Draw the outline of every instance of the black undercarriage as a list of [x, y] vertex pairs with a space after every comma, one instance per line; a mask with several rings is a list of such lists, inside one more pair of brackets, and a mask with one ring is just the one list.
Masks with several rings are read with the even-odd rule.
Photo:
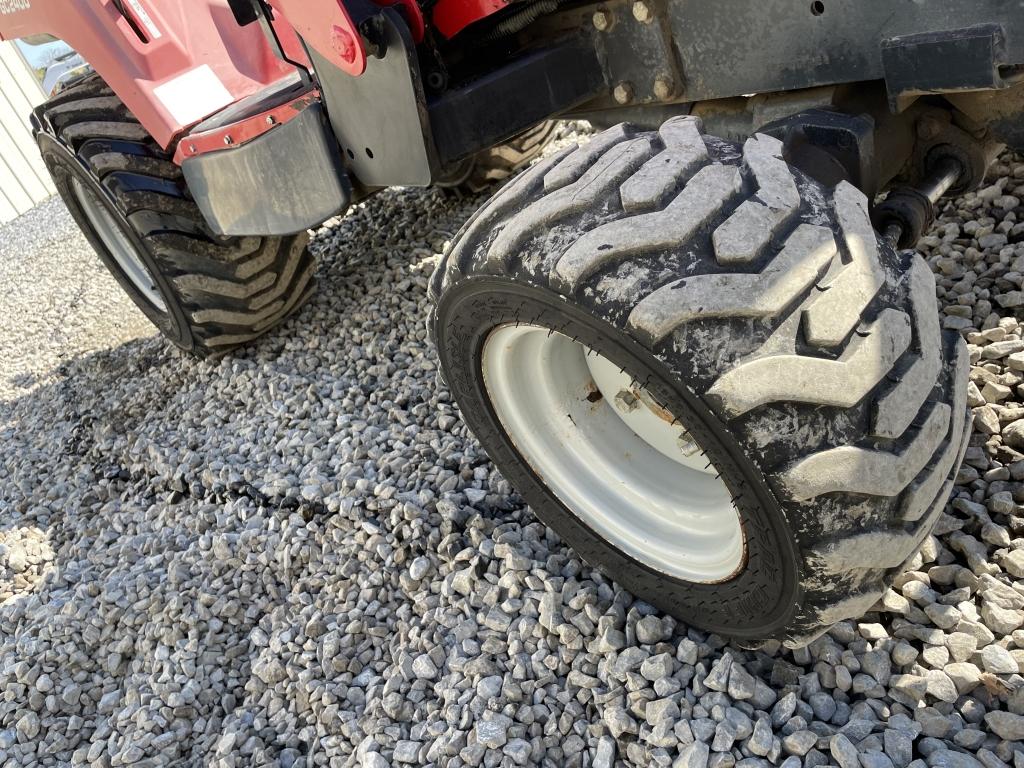
[[[977, 186], [1002, 146], [1024, 147], [1024, 14], [1004, 0], [946, 0], [918, 3], [877, 0], [762, 1], [632, 0], [585, 4], [536, 0], [514, 4], [445, 42], [430, 34], [417, 46], [399, 10], [370, 3], [347, 3], [371, 53], [363, 76], [352, 78], [310, 51], [329, 127], [323, 129], [342, 150], [333, 161], [351, 181], [352, 200], [389, 185], [425, 186], [445, 179], [462, 160], [553, 117], [586, 119], [602, 127], [625, 121], [653, 127], [674, 114], [700, 115], [709, 133], [739, 141], [759, 130], [785, 140], [787, 160], [826, 184], [845, 179], [872, 197], [896, 184], [920, 185], [954, 160], [960, 167], [952, 192]], [[264, 149], [253, 150], [284, 159], [299, 138], [283, 131], [267, 134]], [[190, 184], [222, 171], [213, 156], [185, 162]], [[271, 13], [262, 0], [247, 0], [261, 13]], [[313, 225], [296, 219], [286, 226]]]

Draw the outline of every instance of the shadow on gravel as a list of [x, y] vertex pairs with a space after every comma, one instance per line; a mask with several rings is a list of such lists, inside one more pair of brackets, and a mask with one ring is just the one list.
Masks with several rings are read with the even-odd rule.
[[[1007, 692], [975, 685], [962, 694], [942, 669], [950, 654], [923, 612], [896, 593], [886, 611], [840, 625], [811, 651], [748, 652], [664, 617], [585, 565], [531, 514], [465, 429], [447, 391], [437, 384], [436, 358], [427, 340], [425, 287], [438, 255], [479, 201], [448, 198], [437, 192], [390, 189], [316, 234], [320, 290], [300, 312], [257, 344], [214, 364], [190, 361], [155, 337], [70, 360], [21, 397], [0, 404], [0, 599], [0, 713], [0, 760], [13, 764], [281, 766], [431, 764], [584, 766], [619, 759], [633, 765], [706, 765], [710, 742], [720, 754], [711, 764], [729, 768], [742, 747], [809, 766], [828, 764], [828, 738], [838, 730], [876, 754], [896, 743], [904, 760], [962, 742], [1011, 763], [1014, 756], [984, 729], [983, 713], [1005, 708]], [[928, 761], [929, 766], [981, 766], [972, 758]], [[935, 538], [931, 558], [957, 559]], [[911, 694], [929, 706], [904, 706]]]
[[426, 339], [426, 283], [438, 255], [477, 202], [432, 193], [392, 189], [318, 232], [312, 245], [320, 260], [319, 291], [292, 319], [248, 349], [213, 363], [193, 362], [154, 336], [69, 360], [25, 395], [0, 403], [0, 599], [0, 667], [15, 670], [5, 684], [21, 686], [16, 706], [0, 707], [0, 750], [75, 761], [102, 756], [136, 766], [144, 756], [171, 764], [203, 764], [228, 735], [246, 760], [312, 761], [310, 750], [349, 755], [376, 728], [376, 717], [405, 722], [410, 701], [384, 703], [384, 680], [408, 673], [415, 655], [431, 659], [437, 678], [456, 642], [450, 618], [470, 609], [450, 586], [456, 570], [487, 587], [485, 562], [469, 549], [502, 529], [526, 532], [546, 553], [540, 560], [579, 573], [582, 567], [529, 515], [462, 426], [446, 391], [437, 389], [435, 356]]

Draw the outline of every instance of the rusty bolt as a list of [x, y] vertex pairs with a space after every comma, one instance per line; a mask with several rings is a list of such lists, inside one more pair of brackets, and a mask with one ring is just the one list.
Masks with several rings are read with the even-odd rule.
[[634, 93], [634, 89], [632, 84], [628, 82], [621, 82], [616, 85], [613, 91], [613, 96], [616, 102], [620, 104], [629, 104], [633, 99]]
[[643, 23], [650, 23], [654, 17], [653, 11], [647, 0], [636, 0], [632, 6], [632, 12], [635, 19]]
[[925, 141], [929, 141], [934, 139], [939, 135], [941, 128], [938, 120], [932, 116], [926, 115], [919, 120], [917, 124], [917, 133], [919, 138]]
[[593, 26], [599, 31], [605, 31], [610, 28], [613, 20], [612, 14], [608, 11], [604, 10], [599, 10], [594, 13], [592, 19]]
[[674, 94], [674, 84], [671, 76], [665, 75], [659, 75], [655, 80], [653, 90], [656, 97], [660, 100], [667, 100]]

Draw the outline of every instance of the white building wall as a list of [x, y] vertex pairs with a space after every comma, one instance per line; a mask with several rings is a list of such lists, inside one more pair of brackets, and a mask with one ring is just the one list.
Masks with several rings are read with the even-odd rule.
[[31, 134], [29, 119], [32, 109], [44, 100], [42, 89], [20, 53], [11, 42], [0, 42], [0, 224], [10, 221], [52, 195], [55, 190]]

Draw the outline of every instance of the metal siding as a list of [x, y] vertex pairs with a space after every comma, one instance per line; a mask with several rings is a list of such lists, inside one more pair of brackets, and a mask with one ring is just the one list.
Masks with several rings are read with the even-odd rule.
[[32, 72], [12, 42], [0, 42], [0, 224], [6, 223], [52, 195], [55, 191], [31, 133], [29, 119], [32, 108], [44, 100], [44, 95]]

